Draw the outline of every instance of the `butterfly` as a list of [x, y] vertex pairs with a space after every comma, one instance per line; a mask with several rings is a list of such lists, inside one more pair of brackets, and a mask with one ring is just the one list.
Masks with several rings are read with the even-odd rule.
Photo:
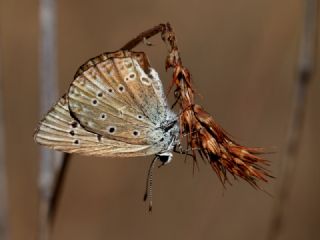
[[[102, 54], [89, 60], [78, 69], [72, 82], [66, 94], [62, 96], [40, 122], [34, 136], [36, 142], [51, 148], [68, 153], [76, 153], [93, 156], [114, 157], [131, 157], [155, 155], [150, 168], [153, 168], [155, 160], [159, 159], [164, 165], [172, 160], [172, 150], [179, 144], [179, 126], [176, 114], [170, 110], [164, 93], [162, 84], [156, 71], [152, 68], [146, 55], [142, 52], [134, 52], [125, 50]], [[151, 173], [149, 168], [148, 181], [152, 181]]]

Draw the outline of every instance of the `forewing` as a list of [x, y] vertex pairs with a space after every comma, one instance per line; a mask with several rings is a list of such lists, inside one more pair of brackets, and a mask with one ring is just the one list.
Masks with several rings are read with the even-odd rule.
[[69, 89], [68, 95], [69, 107], [73, 116], [76, 118], [85, 129], [109, 138], [135, 144], [153, 144], [158, 140], [151, 137], [154, 133], [160, 122], [166, 118], [166, 113], [167, 107], [162, 88], [161, 82], [154, 70], [148, 67], [148, 63], [146, 57], [141, 53], [134, 53], [121, 51], [114, 54], [103, 54], [90, 60], [78, 70], [76, 77]]
[[70, 114], [66, 97], [64, 95], [58, 102], [48, 113], [41, 122], [34, 136], [36, 142], [60, 151], [71, 153], [80, 153], [85, 155], [100, 156], [111, 156], [109, 157], [123, 156], [127, 157], [132, 156], [142, 156], [152, 154], [158, 151], [148, 144], [141, 145], [131, 144], [107, 138], [98, 134], [90, 132], [83, 128]]
[[141, 110], [146, 115], [148, 119], [156, 125], [161, 121], [166, 119], [167, 112], [168, 108], [167, 104], [166, 99], [163, 92], [162, 84], [155, 70], [150, 67], [146, 56], [144, 53], [132, 53], [131, 57], [119, 58], [114, 58], [115, 67], [125, 84], [126, 88], [132, 97], [134, 101]]

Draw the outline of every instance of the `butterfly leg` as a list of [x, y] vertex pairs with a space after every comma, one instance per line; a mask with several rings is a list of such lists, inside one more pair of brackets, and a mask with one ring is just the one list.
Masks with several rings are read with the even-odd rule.
[[[188, 156], [192, 156], [193, 158], [193, 154], [188, 153], [195, 150], [199, 150], [197, 149], [185, 149], [187, 150], [182, 149], [182, 148], [181, 144], [179, 144], [175, 146], [173, 150], [173, 152], [181, 154], [184, 154]], [[178, 146], [178, 150], [177, 148]]]
[[178, 90], [177, 88], [174, 92], [174, 94], [176, 98], [175, 102], [172, 104], [171, 109], [173, 109], [179, 101], [181, 99], [181, 95], [179, 91], [176, 90]]

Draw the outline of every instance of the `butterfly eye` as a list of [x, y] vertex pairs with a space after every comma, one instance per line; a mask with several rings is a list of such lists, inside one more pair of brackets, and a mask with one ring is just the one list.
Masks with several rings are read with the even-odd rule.
[[114, 134], [116, 130], [116, 127], [112, 126], [109, 126], [107, 129], [108, 133], [110, 134]]

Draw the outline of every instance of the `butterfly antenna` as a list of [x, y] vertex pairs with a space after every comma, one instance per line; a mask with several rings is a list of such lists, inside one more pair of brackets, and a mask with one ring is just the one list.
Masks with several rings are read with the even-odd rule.
[[145, 192], [144, 197], [144, 201], [146, 201], [149, 197], [149, 212], [153, 211], [152, 210], [152, 183], [153, 171], [156, 161], [158, 158], [157, 154], [153, 159], [149, 167], [147, 178]]

